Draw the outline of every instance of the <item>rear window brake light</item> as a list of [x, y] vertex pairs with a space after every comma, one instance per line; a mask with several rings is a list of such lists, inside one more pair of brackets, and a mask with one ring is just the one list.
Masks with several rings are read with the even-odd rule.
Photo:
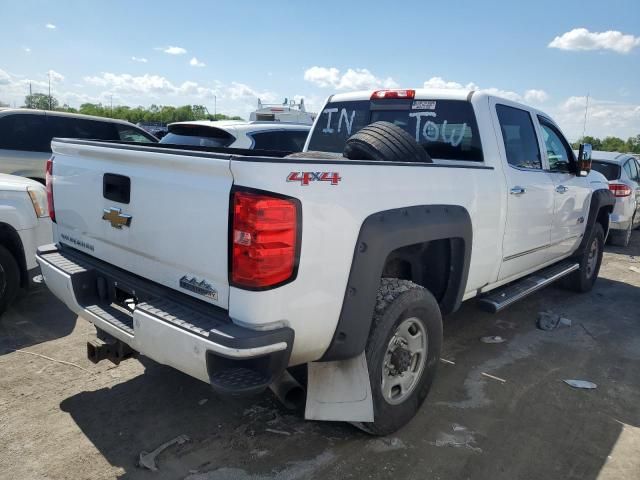
[[415, 99], [415, 89], [385, 89], [383, 90], [378, 90], [374, 91], [370, 98], [371, 100], [384, 99]]

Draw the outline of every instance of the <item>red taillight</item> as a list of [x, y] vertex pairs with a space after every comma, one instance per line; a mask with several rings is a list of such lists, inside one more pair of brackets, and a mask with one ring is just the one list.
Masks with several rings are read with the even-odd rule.
[[613, 193], [615, 197], [626, 197], [631, 195], [631, 188], [628, 186], [624, 184], [612, 183], [613, 184], [609, 184], [609, 188], [612, 193]]
[[56, 222], [53, 194], [53, 188], [52, 183], [53, 180], [52, 175], [53, 161], [54, 157], [52, 157], [46, 161], [46, 174], [45, 178], [46, 184], [46, 192], [49, 216], [52, 222]]
[[255, 288], [271, 287], [291, 279], [295, 271], [298, 243], [298, 225], [300, 221], [297, 201], [293, 199], [276, 197], [267, 194], [237, 191], [233, 195], [233, 206], [231, 278], [232, 283], [240, 287]]
[[388, 89], [383, 90], [378, 90], [374, 92], [371, 96], [370, 100], [383, 99], [413, 99], [415, 96], [415, 90], [411, 89], [394, 89], [392, 90]]

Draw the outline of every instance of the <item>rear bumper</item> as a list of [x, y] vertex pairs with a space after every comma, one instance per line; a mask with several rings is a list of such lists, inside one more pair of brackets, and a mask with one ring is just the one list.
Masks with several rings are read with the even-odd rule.
[[[294, 330], [287, 328], [265, 331], [256, 331], [233, 324], [226, 311], [136, 276], [70, 248], [47, 245], [39, 248], [36, 257], [46, 283], [50, 290], [73, 311], [107, 333], [128, 345], [134, 350], [162, 364], [171, 366], [189, 375], [209, 383], [220, 393], [252, 393], [263, 389], [287, 367], [294, 338]], [[135, 307], [126, 308], [123, 297], [135, 298]]]

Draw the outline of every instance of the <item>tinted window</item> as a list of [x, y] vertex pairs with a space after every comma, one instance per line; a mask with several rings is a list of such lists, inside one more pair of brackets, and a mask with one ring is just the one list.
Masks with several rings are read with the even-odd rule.
[[132, 142], [140, 142], [147, 143], [156, 141], [147, 134], [140, 129], [128, 125], [116, 124], [116, 128], [119, 136], [119, 140], [123, 141]]
[[620, 175], [620, 166], [612, 163], [594, 160], [592, 163], [592, 169], [604, 175], [607, 180], [614, 180], [619, 179]]
[[388, 121], [404, 129], [422, 145], [433, 159], [483, 161], [482, 148], [473, 107], [469, 102], [453, 100], [399, 100], [385, 99], [374, 101], [335, 102], [327, 104], [315, 126], [310, 141], [309, 150], [314, 150], [341, 153], [344, 149], [346, 140], [368, 124], [378, 121]]
[[503, 105], [496, 105], [496, 109], [501, 129], [508, 163], [514, 167], [532, 169], [542, 169], [540, 153], [537, 138], [532, 120], [530, 115], [527, 111]]
[[573, 154], [568, 144], [556, 128], [548, 124], [541, 121], [542, 133], [547, 155], [550, 171], [561, 172], [571, 172], [570, 164], [573, 162]]
[[4, 116], [0, 118], [0, 149], [46, 152], [50, 152], [50, 146], [51, 136], [48, 132], [45, 117], [45, 115], [18, 114]]
[[634, 160], [630, 160], [631, 168], [633, 175], [632, 179], [637, 182], [639, 182], [640, 180], [640, 174], [638, 170], [638, 166], [636, 161]]
[[186, 124], [184, 125], [170, 125], [168, 133], [161, 139], [160, 143], [167, 144], [196, 146], [209, 147], [228, 147], [235, 139], [231, 134], [219, 128], [197, 125], [192, 125]]
[[258, 132], [250, 134], [254, 141], [253, 149], [272, 150], [292, 152], [298, 152], [302, 151], [308, 132], [306, 131], [284, 131], [272, 131]]
[[70, 117], [54, 116], [48, 116], [48, 121], [51, 131], [53, 137], [100, 140], [119, 140], [120, 138], [114, 123]]

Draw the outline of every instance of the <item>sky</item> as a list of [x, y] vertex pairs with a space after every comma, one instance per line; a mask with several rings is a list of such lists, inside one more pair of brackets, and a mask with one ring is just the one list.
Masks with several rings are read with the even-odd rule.
[[579, 1], [563, 0], [529, 2], [503, 1], [436, 1], [372, 2], [326, 0], [321, 2], [267, 1], [201, 1], [197, 0], [138, 2], [129, 0], [91, 1], [0, 0], [0, 101], [21, 106], [31, 84], [34, 92], [46, 92], [50, 75], [53, 94], [62, 102], [76, 107], [87, 101], [130, 106], [203, 104], [212, 112], [248, 117], [260, 98], [264, 103], [303, 98], [309, 109], [318, 111], [329, 94], [351, 90], [396, 87], [410, 88], [437, 87], [485, 90], [538, 107], [553, 117], [572, 141], [582, 136], [587, 95], [589, 99], [586, 135], [628, 137], [640, 134], [640, 0]]

